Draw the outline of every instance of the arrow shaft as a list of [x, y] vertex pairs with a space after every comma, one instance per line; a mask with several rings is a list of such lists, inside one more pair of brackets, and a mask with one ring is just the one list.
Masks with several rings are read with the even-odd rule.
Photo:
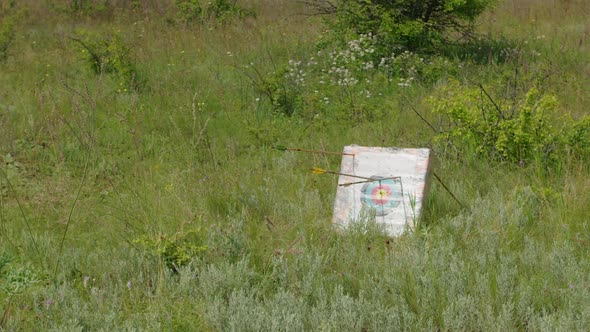
[[344, 155], [353, 156], [355, 155], [351, 153], [339, 152], [328, 151], [320, 150], [315, 150], [296, 148], [287, 148], [284, 150], [291, 151], [301, 152], [316, 153], [324, 154], [339, 155]]
[[379, 181], [388, 180], [393, 180], [398, 179], [396, 180], [401, 180], [401, 177], [399, 176], [396, 176], [392, 177], [376, 179], [373, 179], [361, 181], [339, 184], [339, 186], [350, 186], [350, 185], [366, 183]]

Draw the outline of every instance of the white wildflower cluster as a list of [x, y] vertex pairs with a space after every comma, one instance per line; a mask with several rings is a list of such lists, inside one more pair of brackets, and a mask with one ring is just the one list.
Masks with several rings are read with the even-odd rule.
[[310, 68], [318, 64], [315, 58], [311, 57], [306, 63], [299, 61], [291, 59], [288, 63], [287, 72], [285, 75], [285, 79], [291, 80], [298, 86], [305, 86], [305, 79], [308, 73], [304, 69], [304, 67]]
[[360, 95], [368, 99], [372, 97], [372, 95], [371, 91], [370, 91], [366, 89], [365, 89], [361, 91], [360, 90]]
[[358, 79], [356, 79], [348, 68], [332, 66], [328, 71], [328, 73], [330, 76], [332, 84], [342, 86], [352, 86], [358, 84]]
[[358, 83], [360, 77], [364, 76], [366, 71], [369, 71], [375, 68], [372, 58], [375, 51], [375, 37], [371, 34], [364, 34], [357, 39], [349, 41], [345, 50], [334, 51], [328, 53], [328, 57], [331, 67], [321, 70], [329, 76], [329, 80], [332, 84], [340, 86], [352, 86]]
[[378, 67], [381, 70], [388, 76], [390, 81], [392, 81], [394, 77], [398, 76], [399, 78], [398, 86], [405, 87], [409, 87], [416, 77], [418, 72], [417, 67], [423, 66], [425, 63], [424, 59], [409, 51], [405, 51], [398, 55], [393, 53], [388, 57], [381, 58]]
[[414, 77], [405, 78], [401, 77], [400, 79], [399, 77], [399, 82], [397, 84], [398, 86], [403, 87], [407, 87], [411, 86], [411, 84], [414, 79]]
[[302, 67], [302, 61], [290, 60], [289, 59], [288, 67], [288, 71], [285, 75], [285, 78], [288, 79], [293, 80], [294, 84], [300, 86], [305, 86], [305, 78], [307, 74], [304, 71]]
[[348, 42], [348, 49], [344, 52], [351, 57], [351, 60], [355, 60], [356, 57], [363, 58], [367, 55], [372, 54], [375, 52], [374, 46], [375, 42], [374, 36], [370, 33], [368, 34], [364, 34], [360, 35], [359, 39], [353, 40]]

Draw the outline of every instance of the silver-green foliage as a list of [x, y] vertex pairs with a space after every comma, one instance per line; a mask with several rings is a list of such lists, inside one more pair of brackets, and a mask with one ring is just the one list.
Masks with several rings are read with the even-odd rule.
[[530, 220], [538, 206], [537, 195], [527, 187], [514, 192], [512, 203], [503, 199], [500, 192], [479, 200], [472, 211], [444, 221], [438, 227], [385, 244], [385, 239], [378, 236], [360, 236], [350, 233], [335, 237], [321, 255], [310, 246], [294, 257], [280, 256], [273, 259], [272, 274], [262, 274], [253, 269], [247, 258], [235, 264], [224, 263], [217, 267], [211, 266], [199, 273], [200, 292], [207, 303], [205, 318], [220, 329], [239, 330], [382, 330], [429, 329], [452, 330], [474, 330], [566, 328], [572, 330], [585, 330], [589, 325], [586, 303], [590, 296], [588, 288], [588, 261], [571, 243], [556, 242], [547, 246], [536, 234], [541, 225], [535, 223], [538, 219]]

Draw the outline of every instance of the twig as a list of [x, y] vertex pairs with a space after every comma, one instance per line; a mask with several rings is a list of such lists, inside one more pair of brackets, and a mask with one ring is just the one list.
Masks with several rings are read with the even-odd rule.
[[420, 114], [410, 102], [408, 98], [404, 95], [403, 96], [407, 104], [419, 118], [431, 128], [434, 132], [438, 134], [439, 132], [435, 127]]
[[445, 184], [438, 175], [434, 172], [431, 173], [434, 175], [434, 176], [443, 187], [451, 196], [459, 205], [462, 208], [464, 208], [464, 206], [456, 197]]
[[481, 83], [478, 83], [479, 88], [480, 88], [494, 106], [496, 109], [501, 119], [505, 119], [504, 115], [501, 109], [493, 99], [488, 93], [485, 89]]

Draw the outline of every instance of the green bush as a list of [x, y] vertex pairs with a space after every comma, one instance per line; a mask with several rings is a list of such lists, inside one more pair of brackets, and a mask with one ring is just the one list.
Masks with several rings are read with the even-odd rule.
[[242, 7], [237, 4], [236, 0], [216, 0], [209, 2], [208, 14], [213, 17], [222, 23], [225, 21], [230, 20], [236, 18], [242, 19], [251, 16], [255, 16], [255, 14], [252, 10], [246, 9]]
[[131, 54], [132, 49], [127, 44], [119, 33], [113, 32], [104, 34], [92, 33], [85, 31], [79, 31], [76, 36], [72, 37], [91, 69], [96, 74], [114, 74], [119, 78], [120, 92], [136, 89], [142, 85], [138, 75], [134, 61]]
[[333, 29], [341, 35], [346, 35], [350, 32], [357, 34], [371, 34], [379, 36], [381, 47], [388, 50], [394, 47], [400, 47], [405, 50], [430, 50], [439, 43], [448, 41], [453, 32], [466, 36], [472, 34], [474, 21], [482, 12], [492, 6], [497, 0], [424, 0], [420, 1], [412, 0], [339, 0], [335, 6], [336, 17], [332, 24]]
[[[263, 85], [260, 90], [270, 101], [274, 109], [287, 115], [292, 115], [297, 109], [298, 104], [300, 104], [300, 99], [301, 89], [299, 88], [302, 83], [298, 76], [293, 77], [295, 71], [293, 68], [285, 67], [286, 68], [279, 69], [272, 73], [268, 80], [262, 81]], [[292, 61], [292, 66], [296, 66]]]
[[201, 21], [203, 18], [203, 9], [200, 4], [198, 0], [176, 0], [176, 7], [177, 11], [176, 14], [179, 21], [185, 24], [188, 24]]
[[568, 125], [564, 137], [569, 147], [571, 152], [577, 155], [588, 156], [590, 153], [590, 116], [588, 115], [577, 121], [568, 120]]
[[378, 38], [369, 33], [350, 40], [345, 45], [324, 40], [317, 44], [318, 50], [311, 55], [296, 59], [291, 59], [282, 66], [277, 66], [272, 72], [264, 73], [251, 63], [246, 72], [259, 96], [269, 102], [275, 112], [290, 116], [295, 114], [314, 117], [318, 114], [329, 112], [334, 115], [359, 121], [378, 118], [381, 107], [378, 101], [386, 90], [390, 91], [409, 88], [414, 85], [432, 85], [447, 76], [456, 72], [457, 66], [447, 59], [439, 56], [423, 55], [407, 51], [397, 53], [393, 51], [386, 55], [377, 53]]
[[148, 254], [152, 255], [161, 259], [164, 264], [174, 272], [178, 272], [179, 268], [186, 265], [200, 254], [207, 250], [207, 246], [203, 244], [203, 232], [198, 228], [185, 231], [180, 231], [171, 235], [143, 236], [133, 241], [144, 248]]
[[575, 121], [559, 113], [556, 96], [541, 93], [535, 88], [529, 90], [522, 100], [493, 99], [481, 85], [475, 88], [462, 85], [457, 81], [453, 81], [442, 89], [440, 93], [430, 98], [434, 113], [444, 115], [448, 121], [437, 136], [437, 139], [451, 143], [457, 147], [471, 149], [479, 153], [510, 162], [522, 164], [535, 161], [541, 161], [546, 165], [552, 164], [561, 153], [569, 149], [578, 154], [587, 154], [590, 143], [590, 121], [588, 117]]

